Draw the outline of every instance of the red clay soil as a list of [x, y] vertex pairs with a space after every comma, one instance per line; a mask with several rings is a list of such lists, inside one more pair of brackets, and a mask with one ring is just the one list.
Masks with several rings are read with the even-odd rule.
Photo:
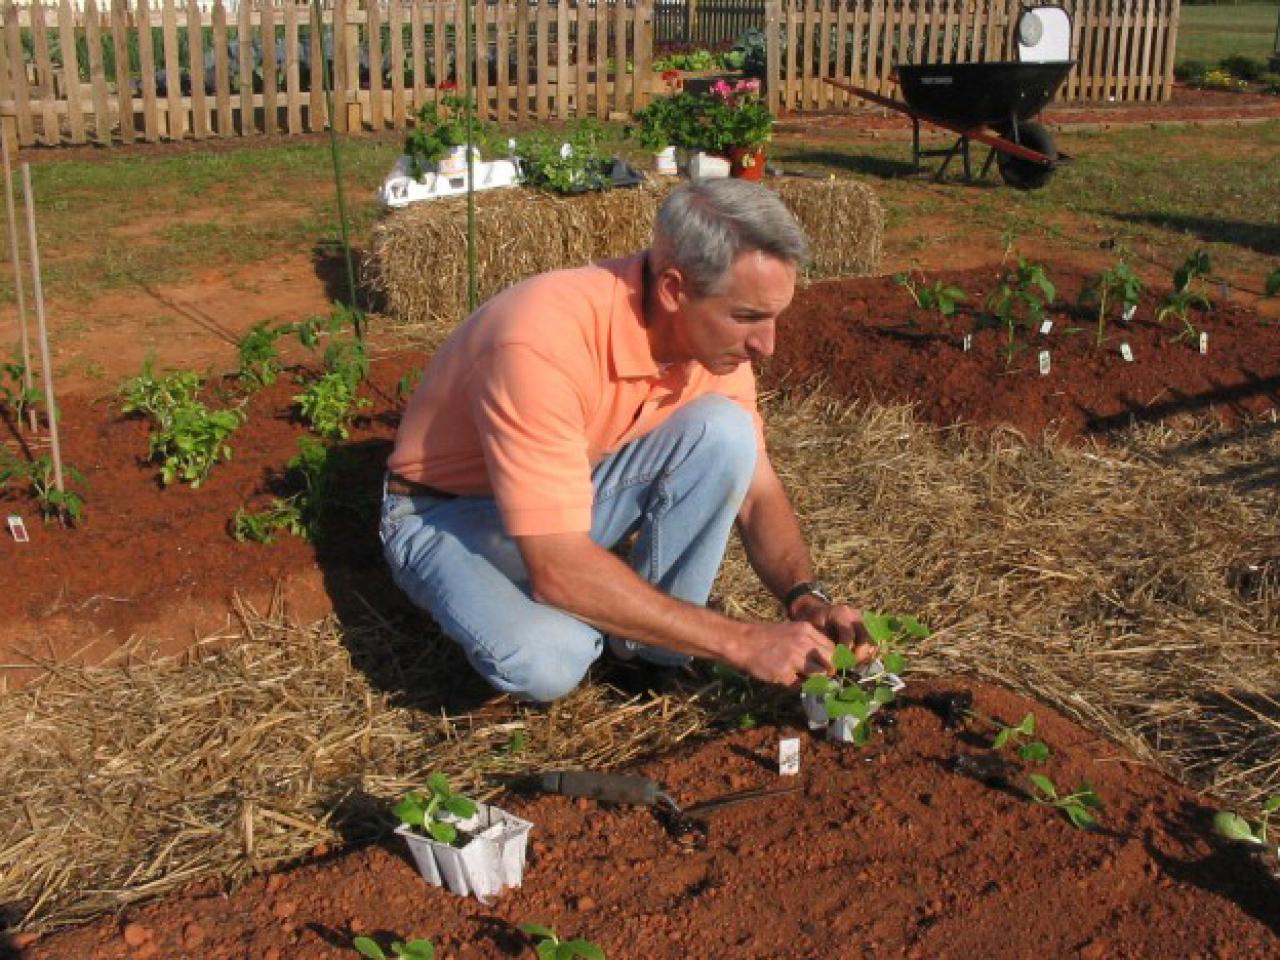
[[[25, 515], [32, 542], [23, 546], [0, 534], [0, 560], [11, 588], [0, 592], [0, 680], [14, 686], [38, 674], [30, 657], [99, 661], [137, 635], [162, 652], [176, 652], [224, 625], [234, 592], [264, 604], [276, 582], [286, 578], [297, 616], [363, 611], [366, 599], [382, 608], [404, 602], [384, 571], [374, 523], [381, 471], [397, 417], [396, 383], [424, 361], [420, 354], [377, 360], [365, 392], [372, 402], [352, 434], [341, 485], [349, 494], [325, 524], [324, 536], [315, 548], [286, 534], [271, 545], [235, 542], [227, 531], [237, 508], [264, 506], [304, 431], [291, 414], [291, 398], [300, 389], [289, 376], [250, 399], [248, 421], [232, 439], [233, 459], [216, 467], [202, 488], [160, 487], [157, 468], [145, 462], [148, 428], [142, 420], [123, 418], [109, 399], [63, 398], [64, 458], [87, 475], [87, 521], [75, 531], [41, 523], [31, 501], [12, 486], [0, 496], [0, 511]], [[762, 373], [764, 386], [795, 385], [817, 376], [842, 398], [917, 403], [921, 417], [935, 423], [1008, 424], [1033, 439], [1049, 429], [1065, 439], [1106, 434], [1132, 421], [1212, 412], [1228, 422], [1275, 408], [1280, 397], [1280, 336], [1249, 309], [1233, 303], [1195, 319], [1210, 334], [1207, 356], [1171, 339], [1177, 327], [1154, 325], [1154, 294], [1144, 299], [1133, 325], [1110, 327], [1104, 349], [1096, 347], [1091, 319], [1069, 309], [1053, 310], [1054, 330], [1047, 336], [1019, 334], [1019, 350], [1011, 366], [1004, 361], [1002, 330], [979, 329], [968, 352], [960, 350], [961, 336], [977, 324], [972, 309], [944, 322], [915, 308], [905, 290], [887, 278], [816, 284], [800, 291], [781, 325], [776, 356]], [[932, 276], [959, 284], [977, 303], [994, 284], [995, 268]], [[1066, 266], [1049, 267], [1068, 303], [1078, 294], [1083, 276]], [[1035, 366], [1040, 349], [1051, 351], [1051, 373], [1041, 377]], [[1136, 360], [1127, 364], [1117, 352], [1121, 339], [1130, 343]]]
[[431, 938], [443, 960], [534, 956], [514, 924], [533, 921], [597, 943], [613, 960], [909, 957], [970, 958], [1260, 958], [1276, 955], [1280, 888], [1263, 863], [1209, 838], [1210, 811], [1195, 796], [1048, 710], [997, 689], [975, 686], [977, 710], [1012, 722], [1033, 708], [1054, 755], [1040, 769], [1064, 788], [1088, 779], [1104, 802], [1098, 832], [1076, 831], [1059, 811], [1027, 802], [1024, 772], [1015, 772], [1004, 787], [987, 785], [955, 771], [956, 755], [983, 753], [989, 738], [979, 730], [948, 730], [923, 695], [959, 684], [910, 686], [892, 729], [862, 750], [771, 727], [731, 734], [634, 770], [664, 782], [684, 804], [745, 788], [780, 784], [774, 770], [779, 736], [802, 735], [801, 793], [720, 810], [701, 849], [682, 845], [644, 809], [605, 809], [560, 797], [508, 798], [501, 805], [535, 822], [524, 884], [486, 907], [421, 882], [395, 837], [341, 856], [322, 855], [290, 871], [257, 878], [232, 893], [207, 886], [30, 944], [24, 960], [186, 958], [209, 960], [353, 957], [351, 937]]

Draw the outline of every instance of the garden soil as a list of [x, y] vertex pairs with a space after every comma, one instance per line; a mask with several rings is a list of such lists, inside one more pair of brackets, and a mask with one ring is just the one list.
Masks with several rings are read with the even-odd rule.
[[[201, 488], [160, 485], [157, 467], [147, 462], [147, 423], [122, 415], [112, 399], [71, 395], [62, 399], [64, 458], [86, 475], [87, 520], [74, 532], [41, 522], [32, 502], [10, 487], [0, 498], [0, 511], [23, 515], [32, 538], [28, 545], [0, 539], [0, 557], [9, 587], [0, 596], [0, 683], [15, 687], [59, 661], [101, 662], [124, 651], [175, 653], [225, 627], [234, 594], [262, 608], [281, 582], [296, 617], [364, 613], [405, 603], [383, 569], [375, 528], [381, 474], [400, 408], [399, 383], [423, 365], [423, 354], [399, 352], [375, 359], [364, 393], [370, 402], [345, 446], [340, 500], [329, 513], [315, 547], [285, 534], [271, 545], [235, 542], [228, 531], [238, 508], [262, 509], [273, 495], [285, 493], [284, 468], [303, 432], [291, 405], [306, 370], [297, 366], [247, 401], [248, 421], [232, 438], [233, 459], [217, 466]], [[1051, 333], [1018, 331], [1012, 361], [1007, 360], [1007, 332], [980, 323], [976, 306], [996, 282], [997, 266], [929, 276], [962, 286], [970, 300], [946, 321], [916, 308], [906, 290], [889, 278], [820, 283], [801, 289], [781, 324], [775, 357], [762, 369], [762, 386], [786, 389], [820, 380], [837, 398], [916, 403], [919, 416], [933, 423], [1012, 427], [1034, 441], [1047, 432], [1067, 441], [1106, 437], [1134, 422], [1211, 417], [1228, 424], [1273, 411], [1280, 400], [1280, 344], [1274, 323], [1233, 299], [1192, 320], [1209, 334], [1206, 355], [1189, 340], [1175, 341], [1179, 323], [1155, 324], [1155, 293], [1145, 296], [1132, 324], [1109, 324], [1099, 348], [1095, 320], [1079, 308], [1053, 308]], [[1085, 280], [1081, 271], [1051, 263], [1061, 301], [1074, 303]], [[235, 382], [215, 382], [208, 400], [217, 406], [241, 402]], [[1039, 352], [1050, 353], [1049, 374], [1039, 375]], [[1122, 359], [1121, 344], [1129, 344], [1134, 361]], [[972, 333], [972, 347], [961, 349], [964, 334]]]
[[[1209, 810], [1194, 796], [1044, 707], [1035, 706], [1039, 730], [1054, 755], [1039, 768], [1063, 788], [1089, 781], [1103, 800], [1098, 831], [1077, 831], [1058, 810], [1027, 802], [1025, 770], [1012, 770], [1003, 784], [986, 784], [957, 771], [956, 757], [984, 753], [991, 735], [980, 722], [949, 729], [935, 703], [958, 683], [911, 684], [892, 713], [895, 721], [862, 750], [797, 731], [768, 727], [733, 733], [633, 770], [661, 781], [685, 804], [746, 788], [779, 785], [775, 762], [781, 735], [802, 739], [799, 792], [724, 809], [712, 816], [702, 844], [677, 840], [648, 809], [599, 807], [585, 800], [509, 795], [502, 805], [535, 823], [523, 886], [483, 905], [421, 882], [396, 838], [336, 856], [318, 848], [311, 859], [290, 870], [258, 877], [234, 892], [209, 884], [40, 941], [23, 938], [29, 960], [82, 956], [105, 960], [197, 957], [208, 960], [352, 957], [351, 939], [358, 934], [389, 940], [428, 936], [447, 960], [534, 956], [515, 924], [534, 921], [599, 944], [613, 960], [909, 957], [914, 958], [1260, 958], [1275, 955], [1280, 889], [1262, 861], [1208, 838]], [[978, 713], [1015, 723], [1033, 705], [1000, 689], [968, 684]]]

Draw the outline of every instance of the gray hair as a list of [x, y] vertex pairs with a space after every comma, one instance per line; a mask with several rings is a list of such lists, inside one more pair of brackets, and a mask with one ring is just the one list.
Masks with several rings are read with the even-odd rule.
[[655, 274], [674, 266], [690, 283], [694, 296], [714, 295], [725, 289], [733, 262], [741, 253], [758, 251], [800, 268], [808, 261], [809, 249], [803, 230], [776, 194], [764, 186], [738, 179], [713, 179], [693, 182], [676, 189], [658, 209], [650, 255], [650, 268]]

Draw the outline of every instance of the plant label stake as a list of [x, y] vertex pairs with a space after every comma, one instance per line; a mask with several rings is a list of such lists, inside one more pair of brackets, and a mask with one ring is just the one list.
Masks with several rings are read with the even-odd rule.
[[1199, 353], [1206, 356], [1208, 349], [1208, 332], [1202, 331], [1199, 335]]
[[60, 493], [65, 491], [60, 442], [59, 416], [55, 396], [52, 364], [50, 354], [37, 237], [34, 198], [28, 163], [22, 162], [21, 172], [28, 230], [28, 244], [37, 322], [37, 328], [46, 403], [46, 414], [50, 436], [55, 486]]
[[962, 351], [967, 352], [971, 349], [972, 343], [972, 334], [965, 334], [962, 338]]
[[1045, 376], [1049, 374], [1051, 368], [1050, 351], [1044, 350], [1039, 352], [1039, 372], [1041, 376]]
[[[13, 182], [10, 161], [10, 143], [6, 126], [0, 123], [0, 153], [3, 157], [4, 180], [8, 234], [13, 266], [13, 281], [19, 322], [21, 351], [23, 367], [23, 387], [29, 397], [34, 390], [33, 371], [27, 313], [25, 303], [13, 193]], [[34, 404], [28, 404], [28, 421], [30, 429], [35, 432], [38, 426], [36, 410]]]
[[1123, 318], [1126, 323], [1131, 322], [1136, 314], [1137, 304], [1129, 304], [1125, 306], [1123, 313]]
[[800, 738], [787, 738], [779, 741], [779, 776], [791, 776], [798, 775], [800, 767]]
[[1044, 320], [1038, 332], [1042, 335], [1048, 335], [1051, 331], [1053, 327], [1053, 320]]
[[17, 543], [29, 543], [29, 536], [23, 518], [15, 513], [7, 516], [8, 527], [13, 538]]
[[1133, 362], [1134, 356], [1130, 344], [1127, 342], [1123, 342], [1120, 346], [1120, 354], [1125, 362]]

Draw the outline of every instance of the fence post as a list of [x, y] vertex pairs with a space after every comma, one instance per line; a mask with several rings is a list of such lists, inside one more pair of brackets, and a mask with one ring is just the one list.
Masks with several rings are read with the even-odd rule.
[[766, 62], [766, 70], [765, 87], [767, 102], [770, 111], [776, 115], [780, 113], [782, 102], [782, 86], [779, 32], [781, 21], [780, 0], [767, 0], [765, 10]]

